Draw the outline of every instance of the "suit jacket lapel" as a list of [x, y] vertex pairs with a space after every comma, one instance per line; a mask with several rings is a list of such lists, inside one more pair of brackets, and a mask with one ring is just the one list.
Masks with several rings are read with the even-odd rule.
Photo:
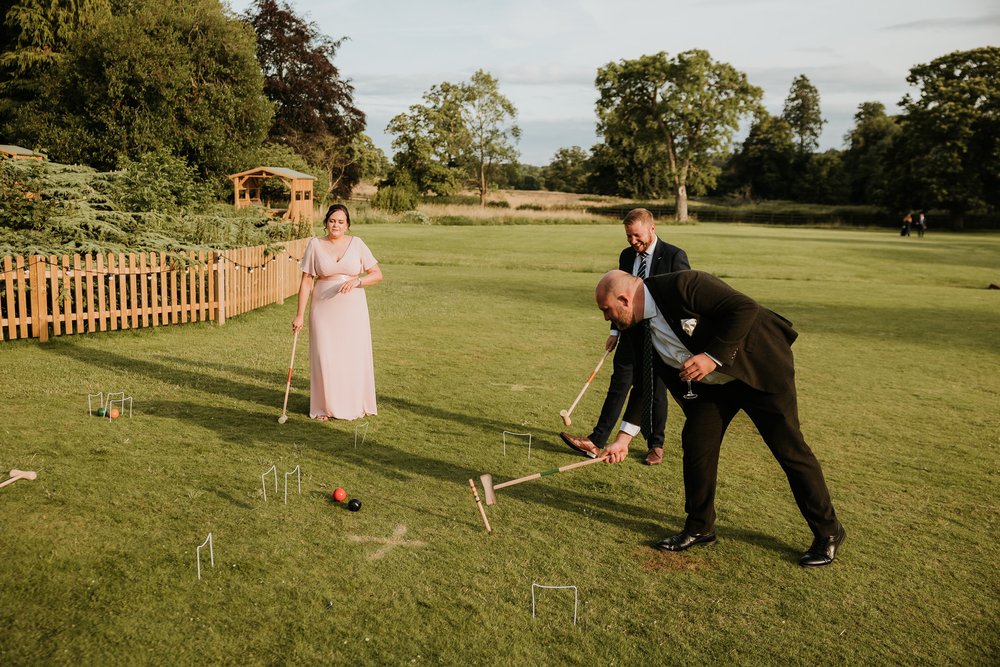
[[649, 272], [650, 276], [657, 275], [657, 264], [661, 261], [666, 250], [666, 244], [657, 236], [657, 242], [655, 246], [653, 255], [650, 259], [650, 267]]

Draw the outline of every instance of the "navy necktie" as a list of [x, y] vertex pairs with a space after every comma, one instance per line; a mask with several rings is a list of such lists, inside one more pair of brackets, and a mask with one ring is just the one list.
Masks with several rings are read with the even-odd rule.
[[[643, 321], [642, 338], [643, 349], [642, 364], [642, 408], [640, 426], [648, 441], [652, 436], [652, 406], [654, 390], [653, 357], [654, 352], [649, 321]], [[639, 265], [635, 276], [646, 279], [648, 253], [639, 253]]]
[[640, 260], [638, 269], [635, 275], [639, 277], [644, 279], [646, 278], [647, 264], [647, 253], [639, 253]]

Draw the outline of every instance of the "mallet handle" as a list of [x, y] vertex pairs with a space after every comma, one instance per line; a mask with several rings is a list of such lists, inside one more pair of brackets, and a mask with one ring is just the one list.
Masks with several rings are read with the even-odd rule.
[[286, 414], [287, 410], [287, 402], [289, 397], [290, 387], [293, 371], [296, 348], [299, 331], [294, 332], [290, 363], [288, 373], [282, 414]]
[[488, 520], [480, 499], [476, 486], [472, 478], [468, 480], [471, 488], [485, 526], [488, 533], [491, 533], [491, 527]]
[[576, 398], [570, 407], [567, 411], [567, 416], [571, 415], [571, 414], [582, 397], [599, 371], [611, 350], [606, 349], [599, 362], [589, 377]]
[[494, 485], [492, 489], [496, 490], [518, 484], [550, 475], [558, 473], [604, 461], [603, 457], [602, 458], [589, 459], [560, 467], [537, 473], [531, 475], [506, 482]]

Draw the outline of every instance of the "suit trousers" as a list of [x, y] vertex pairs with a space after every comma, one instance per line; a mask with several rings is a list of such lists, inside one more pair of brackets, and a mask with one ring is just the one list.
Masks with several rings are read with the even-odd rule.
[[667, 386], [685, 413], [686, 420], [682, 431], [683, 471], [685, 494], [686, 530], [698, 533], [712, 532], [715, 527], [716, 514], [714, 506], [720, 450], [724, 435], [731, 421], [741, 409], [746, 413], [786, 475], [798, 508], [815, 536], [826, 537], [836, 534], [838, 523], [820, 464], [801, 434], [797, 408], [797, 398], [793, 379], [787, 390], [777, 393], [768, 393], [753, 388], [738, 379], [721, 385], [693, 383], [696, 399], [683, 399], [688, 384], [679, 379], [677, 369], [671, 368], [658, 359], [658, 373], [665, 377]]
[[[641, 380], [640, 373], [635, 373], [635, 369], [642, 369], [641, 328], [636, 327], [621, 332], [613, 359], [613, 370], [605, 400], [597, 423], [589, 438], [596, 446], [604, 447], [612, 434], [618, 431], [618, 421], [629, 394], [633, 387], [633, 380]], [[644, 434], [649, 448], [663, 447], [665, 429], [668, 413], [668, 402], [666, 385], [658, 372], [655, 379], [652, 417], [653, 434]], [[634, 391], [641, 392], [641, 387], [636, 387]]]

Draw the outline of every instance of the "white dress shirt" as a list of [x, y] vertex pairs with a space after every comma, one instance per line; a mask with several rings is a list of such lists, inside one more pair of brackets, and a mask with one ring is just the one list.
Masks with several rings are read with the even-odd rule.
[[[681, 365], [693, 355], [683, 344], [658, 309], [648, 288], [644, 286], [644, 314], [643, 319], [649, 321], [652, 342], [654, 349], [666, 365], [679, 371]], [[699, 381], [706, 384], [725, 384], [734, 378], [716, 370], [710, 373]], [[634, 437], [641, 431], [640, 427], [623, 420], [620, 430], [625, 432]], [[719, 361], [708, 355], [719, 367]]]

